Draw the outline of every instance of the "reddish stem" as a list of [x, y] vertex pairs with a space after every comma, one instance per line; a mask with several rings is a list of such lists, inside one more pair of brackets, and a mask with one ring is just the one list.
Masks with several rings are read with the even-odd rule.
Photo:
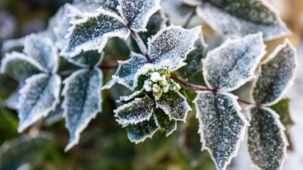
[[187, 20], [183, 25], [182, 27], [185, 28], [187, 28], [189, 24], [192, 19], [196, 14], [196, 11], [194, 10]]
[[253, 105], [253, 103], [240, 99], [237, 99], [237, 101], [248, 105]]
[[189, 83], [179, 79], [174, 75], [172, 73], [171, 78], [172, 79], [186, 87], [187, 87], [198, 90], [207, 91], [214, 91], [213, 89], [209, 89], [204, 87], [192, 84]]
[[152, 63], [152, 59], [151, 61], [149, 54], [148, 56], [148, 52], [147, 48], [144, 43], [140, 36], [134, 31], [130, 29], [130, 27], [127, 28], [129, 28], [132, 35], [135, 40], [141, 51], [144, 55], [146, 58], [148, 63]]
[[[171, 75], [171, 79], [172, 79], [184, 86], [190, 88], [203, 91], [210, 91], [214, 93], [215, 95], [218, 92], [217, 89], [210, 89], [200, 86], [189, 83], [182, 80], [178, 78], [173, 74]], [[237, 101], [245, 104], [252, 105], [254, 104], [252, 103], [241, 99], [237, 99]]]

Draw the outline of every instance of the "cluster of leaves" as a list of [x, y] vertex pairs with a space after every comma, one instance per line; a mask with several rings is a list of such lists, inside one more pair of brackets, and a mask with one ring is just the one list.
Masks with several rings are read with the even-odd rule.
[[[168, 136], [177, 129], [177, 121], [186, 122], [188, 112], [192, 110], [186, 92], [182, 91], [179, 83], [185, 87], [194, 89], [196, 96], [193, 102], [196, 107], [196, 117], [199, 123], [199, 132], [203, 149], [208, 150], [218, 170], [224, 170], [237, 153], [240, 141], [244, 138], [245, 130], [248, 126], [248, 151], [254, 164], [262, 169], [278, 169], [282, 167], [286, 154], [287, 143], [284, 132], [284, 128], [277, 113], [268, 107], [277, 103], [293, 82], [296, 65], [296, 51], [287, 39], [282, 45], [261, 64], [259, 76], [252, 91], [253, 101], [248, 109], [250, 113], [249, 120], [242, 113], [236, 96], [230, 93], [255, 78], [255, 71], [266, 53], [263, 41], [286, 35], [290, 32], [272, 7], [263, 0], [234, 0], [230, 1], [220, 0], [181, 0], [186, 4], [197, 6], [196, 12], [209, 26], [234, 39], [229, 39], [216, 49], [209, 50], [204, 40], [200, 26], [190, 29], [185, 29], [179, 26], [170, 25], [160, 8], [160, 0], [101, 0], [92, 2], [87, 1], [64, 5], [50, 21], [47, 31], [25, 37], [20, 43], [6, 49], [7, 54], [2, 61], [1, 72], [16, 78], [20, 83], [15, 106], [18, 111], [19, 121], [18, 131], [22, 132], [44, 117], [63, 117], [70, 134], [70, 139], [65, 151], [70, 149], [79, 142], [80, 134], [102, 109], [102, 90], [109, 89], [118, 83], [135, 92], [129, 96], [122, 96], [118, 102], [122, 104], [114, 111], [117, 122], [126, 129], [129, 140], [136, 143], [142, 142], [159, 130]], [[120, 66], [109, 82], [103, 86], [103, 52], [109, 40], [115, 36], [127, 40], [131, 50], [130, 59], [118, 62]], [[178, 72], [187, 80], [197, 79], [198, 86], [179, 79]], [[70, 65], [71, 70], [60, 70], [63, 63]], [[14, 49], [21, 46], [19, 52]], [[0, 154], [9, 154], [6, 150]], [[199, 86], [205, 82], [206, 87]]]

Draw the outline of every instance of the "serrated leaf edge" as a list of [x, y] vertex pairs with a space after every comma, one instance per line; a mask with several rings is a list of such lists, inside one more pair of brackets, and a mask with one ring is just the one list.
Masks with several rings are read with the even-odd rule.
[[[166, 133], [166, 137], [170, 136], [173, 132], [177, 130], [177, 121], [175, 121], [175, 125], [174, 130], [173, 128], [170, 132]], [[159, 128], [160, 130], [161, 128], [161, 127], [157, 119], [157, 116], [154, 114], [156, 124]]]
[[[288, 46], [290, 47], [290, 49], [294, 51], [294, 54], [295, 68], [294, 68], [292, 77], [289, 81], [288, 84], [281, 93], [279, 97], [276, 98], [273, 102], [265, 104], [262, 104], [262, 106], [271, 106], [279, 102], [283, 97], [288, 90], [294, 85], [294, 81], [296, 77], [295, 76], [299, 65], [298, 60], [297, 51], [296, 49], [289, 40], [289, 39], [286, 38], [284, 42], [284, 44], [280, 44], [274, 51], [274, 52], [269, 55], [268, 58], [261, 63], [260, 72], [256, 78], [256, 82], [255, 80], [254, 83], [253, 87], [255, 87], [258, 79], [260, 77], [262, 70], [262, 65], [264, 65], [272, 59], [276, 57], [276, 56], [280, 51], [282, 49]], [[251, 95], [252, 97], [253, 90], [251, 91]]]
[[[45, 69], [49, 71], [45, 71], [53, 73], [57, 72], [59, 65], [59, 59], [58, 50], [55, 45], [54, 45], [52, 40], [48, 37], [46, 37], [38, 36], [37, 34], [33, 34], [33, 33], [25, 37], [24, 44], [24, 48], [23, 52], [29, 57], [29, 54], [27, 54], [27, 51], [32, 49], [28, 49], [28, 48], [27, 44], [31, 42], [27, 42], [30, 41], [33, 39], [41, 39], [43, 40], [45, 44], [43, 44], [52, 48], [52, 56], [51, 56], [54, 61], [55, 59], [55, 64], [52, 70], [48, 70], [50, 69], [48, 68]], [[41, 63], [40, 65], [42, 66]], [[33, 60], [35, 60], [34, 58]]]
[[[59, 98], [61, 87], [60, 88], [59, 86], [58, 91], [54, 92], [55, 100], [50, 107], [42, 112], [40, 116], [34, 118], [31, 122], [27, 122], [26, 124], [22, 124], [22, 127], [19, 123], [18, 132], [20, 133], [30, 126], [31, 125], [36, 122], [41, 118], [43, 117], [47, 117], [47, 116], [50, 112], [55, 110], [58, 103], [60, 103], [60, 96]], [[19, 102], [25, 95], [26, 94], [23, 94], [31, 88], [31, 84], [37, 80], [41, 79], [43, 77], [48, 77], [50, 78], [48, 74], [44, 73], [40, 73], [32, 76], [26, 79], [26, 83], [23, 88], [22, 87], [19, 91], [20, 96], [19, 97]], [[52, 77], [56, 76], [57, 79], [60, 80], [60, 85], [61, 83], [61, 78], [59, 75], [55, 74], [53, 74]], [[21, 108], [20, 103], [17, 106], [17, 110], [19, 110]]]
[[[273, 110], [267, 107], [262, 107], [259, 109], [263, 109], [267, 111], [272, 114], [273, 117], [277, 124], [280, 129], [280, 134], [283, 141], [285, 145], [283, 149], [284, 157], [279, 168], [280, 169], [282, 168], [287, 157], [287, 146], [289, 146], [289, 144], [287, 140], [287, 138], [284, 131], [287, 129], [285, 128], [280, 120], [280, 116]], [[262, 170], [258, 165], [254, 164], [252, 160], [247, 147], [246, 151], [249, 157], [250, 157], [251, 163], [252, 166], [258, 168], [256, 169]], [[251, 106], [246, 109], [249, 111], [248, 117], [250, 121], [251, 119], [251, 109], [256, 106]], [[246, 143], [248, 143], [248, 138], [246, 138]], [[246, 131], [246, 135], [248, 132], [248, 128]]]
[[153, 135], [160, 129], [159, 125], [158, 128], [153, 131], [150, 135], [145, 135], [142, 139], [138, 140], [133, 140], [129, 139], [130, 141], [136, 144], [138, 144], [142, 142], [143, 142], [148, 138], [152, 139]]
[[184, 96], [178, 91], [179, 92], [176, 92], [180, 97], [184, 99], [184, 101], [186, 104], [187, 110], [185, 112], [184, 118], [182, 119], [173, 118], [170, 113], [169, 110], [165, 109], [166, 108], [161, 106], [163, 105], [159, 105], [157, 101], [156, 103], [156, 108], [158, 108], [162, 109], [165, 113], [166, 114], [168, 115], [170, 120], [180, 121], [184, 121], [182, 122], [186, 123], [186, 119], [189, 111], [192, 111], [192, 109], [188, 103], [186, 97]]
[[[244, 123], [244, 125], [240, 133], [241, 133], [241, 136], [237, 142], [236, 145], [235, 149], [234, 154], [230, 155], [229, 159], [226, 161], [224, 167], [221, 169], [225, 170], [228, 165], [230, 164], [232, 159], [237, 156], [241, 141], [243, 141], [245, 137], [245, 134], [247, 126], [250, 126], [249, 122], [247, 120], [241, 112], [242, 109], [238, 102], [236, 102], [238, 98], [238, 97], [230, 93], [224, 92], [220, 92], [217, 94], [220, 94], [228, 96], [232, 98], [234, 102], [234, 105], [237, 111], [237, 114]], [[197, 104], [198, 96], [200, 94], [204, 94], [202, 93], [208, 94], [206, 93], [211, 93], [213, 92], [201, 91], [197, 91], [197, 96], [193, 101], [196, 107], [196, 117], [199, 121], [199, 128], [198, 132], [200, 135], [200, 141], [202, 145], [202, 147], [201, 151], [206, 150], [208, 151], [217, 169], [220, 169], [216, 162], [215, 158], [213, 157], [211, 149], [206, 146], [205, 143], [203, 128], [204, 127], [202, 121], [200, 121], [199, 116], [199, 108]]]
[[134, 57], [134, 56], [139, 57], [140, 57], [146, 60], [146, 65], [147, 63], [147, 61], [145, 57], [145, 56], [142, 55], [134, 52], [131, 52], [131, 56], [132, 56], [130, 59], [122, 61], [123, 60], [118, 60], [119, 66], [116, 72], [112, 77], [112, 80], [111, 80], [105, 85], [103, 89], [108, 89], [112, 87], [115, 83], [117, 83], [124, 86], [129, 89], [133, 91], [134, 91], [137, 86], [138, 82], [138, 77], [141, 75], [140, 70], [141, 68], [137, 71], [134, 77], [134, 82], [132, 86], [129, 85], [124, 79], [117, 76], [116, 75], [121, 69], [121, 64], [126, 64], [131, 62]]
[[138, 91], [136, 91], [132, 94], [128, 96], [120, 96], [120, 99], [118, 100], [115, 101], [119, 103], [120, 103], [124, 101], [128, 101], [140, 94], [144, 92], [146, 90], [142, 89]]
[[[60, 55], [68, 57], [73, 57], [79, 54], [83, 51], [98, 50], [100, 54], [101, 53], [107, 43], [108, 39], [112, 37], [119, 37], [126, 40], [129, 36], [130, 35], [130, 31], [128, 29], [128, 33], [125, 34], [125, 35], [119, 32], [110, 32], [103, 34], [104, 40], [100, 46], [98, 48], [100, 49], [95, 49], [86, 44], [87, 42], [75, 48], [74, 52], [65, 52], [68, 47], [69, 42], [63, 49], [60, 54]], [[118, 20], [126, 26], [127, 24], [123, 19], [116, 14], [106, 10], [104, 10], [101, 6], [98, 10], [97, 8], [97, 13], [83, 13], [83, 19], [73, 20], [69, 21], [71, 22], [69, 23], [73, 25], [68, 29], [68, 34], [64, 37], [67, 38], [68, 38], [70, 42], [70, 37], [72, 34], [77, 24], [81, 24], [86, 22], [87, 21], [92, 17], [97, 17], [102, 14], [110, 16]]]
[[129, 103], [123, 105], [119, 107], [113, 111], [115, 114], [114, 116], [120, 119], [115, 120], [120, 124], [122, 125], [131, 124], [135, 124], [148, 120], [150, 120], [151, 116], [153, 115], [154, 109], [152, 108], [150, 113], [149, 113], [148, 117], [143, 119], [130, 121], [126, 119], [121, 118], [118, 114], [120, 111], [126, 108], [135, 104], [137, 104], [137, 102], [141, 101], [145, 98], [147, 98], [151, 100], [153, 100], [147, 96], [146, 96], [142, 98], [135, 98], [135, 100]]
[[[75, 138], [73, 141], [69, 142], [64, 151], [66, 152], [68, 151], [74, 146], [78, 144], [80, 139], [80, 135], [88, 125], [92, 119], [95, 119], [98, 113], [102, 111], [102, 97], [100, 93], [99, 98], [99, 105], [98, 103], [99, 108], [93, 113], [92, 113], [90, 117], [86, 119], [85, 123], [80, 127], [79, 127], [75, 133]], [[63, 108], [63, 115], [62, 115], [66, 122], [65, 127], [69, 130], [68, 124], [67, 122], [69, 121], [67, 113], [67, 102], [68, 98], [67, 95], [67, 91], [69, 86], [69, 82], [74, 78], [80, 73], [87, 71], [87, 69], [82, 69], [75, 72], [69, 77], [63, 81], [64, 86], [65, 85], [62, 91], [61, 97], [62, 95], [64, 98], [63, 102], [61, 107]], [[101, 80], [103, 79], [103, 75], [101, 70], [98, 68], [94, 68], [94, 70], [98, 71], [100, 76], [99, 79]], [[102, 88], [102, 82], [101, 82], [98, 90], [101, 94]]]
[[[182, 32], [190, 31], [197, 32], [192, 34], [196, 34], [196, 36], [192, 41], [190, 45], [190, 49], [186, 52], [184, 56], [180, 56], [180, 57], [184, 57], [183, 60], [183, 61], [186, 60], [188, 54], [194, 50], [195, 49], [195, 45], [194, 47], [196, 41], [199, 37], [201, 34], [202, 30], [202, 26], [197, 26], [193, 28], [189, 29], [185, 29], [180, 26], [176, 26], [172, 25], [167, 27], [168, 26], [164, 25], [163, 28], [154, 35], [152, 37], [148, 38], [148, 43], [147, 41], [148, 47], [148, 51], [149, 55], [150, 55], [152, 44], [153, 42], [157, 40], [157, 38], [161, 36], [163, 33], [164, 32], [170, 29], [177, 29], [182, 30]], [[177, 67], [172, 66], [172, 71], [174, 71], [182, 67], [188, 63], [183, 62], [183, 64]]]
[[[153, 10], [152, 10], [145, 16], [146, 18], [144, 21], [141, 29], [135, 29], [131, 28], [133, 31], [138, 32], [145, 32], [147, 31], [146, 27], [151, 16], [156, 12], [161, 9], [160, 2], [162, 0], [153, 0], [156, 1], [155, 4], [156, 5]], [[127, 21], [122, 11], [121, 4], [122, 4], [122, 0], [119, 0], [119, 4], [121, 5], [117, 6], [117, 8], [121, 16], [127, 24]]]
[[20, 59], [25, 61], [28, 62], [34, 66], [42, 72], [48, 73], [46, 72], [48, 71], [35, 60], [29, 57], [28, 57], [22, 53], [17, 52], [13, 52], [11, 53], [6, 54], [2, 61], [1, 66], [1, 73], [5, 73], [5, 68], [6, 70], [7, 64], [11, 61], [12, 61], [16, 59]]
[[[264, 33], [260, 32], [255, 34], [250, 34], [244, 37], [236, 39], [228, 39], [220, 46], [208, 52], [206, 58], [202, 60], [204, 66], [207, 61], [207, 59], [211, 57], [212, 55], [212, 53], [214, 53], [218, 52], [226, 47], [227, 47], [233, 44], [234, 43], [236, 43], [241, 40], [250, 38], [256, 36], [258, 36], [261, 43], [260, 43], [262, 47], [263, 51], [256, 59], [255, 65], [251, 68], [250, 72], [251, 76], [241, 81], [243, 82], [239, 83], [238, 84], [238, 85], [232, 88], [221, 90], [219, 91], [226, 92], [230, 92], [237, 89], [249, 81], [257, 77], [254, 74], [259, 64], [259, 63], [266, 53], [267, 53], [265, 49], [266, 49], [266, 45], [263, 42], [263, 34]], [[205, 72], [203, 67], [202, 71], [205, 82], [208, 87], [213, 89], [217, 87], [213, 87], [206, 78], [206, 70]]]
[[[270, 41], [284, 36], [291, 35], [292, 33], [287, 27], [285, 23], [283, 21], [280, 16], [280, 12], [273, 7], [270, 3], [264, 0], [257, 0], [259, 1], [275, 14], [276, 18], [278, 22], [281, 27], [285, 28], [285, 33], [283, 34], [278, 35], [265, 38], [263, 39], [266, 41]], [[223, 35], [225, 34], [218, 28], [217, 28], [215, 24], [213, 24], [207, 20], [203, 13], [200, 9], [202, 5], [203, 4], [199, 4], [201, 5], [196, 8], [196, 12], [197, 16], [198, 16], [203, 19], [204, 22], [208, 25], [214, 30], [217, 32], [221, 33]], [[232, 38], [237, 38], [237, 36], [228, 36]], [[232, 17], [234, 17], [233, 15]]]
[[194, 2], [190, 0], [179, 0], [182, 2], [187, 5], [194, 7], [195, 7], [202, 3], [202, 1], [200, 2]]

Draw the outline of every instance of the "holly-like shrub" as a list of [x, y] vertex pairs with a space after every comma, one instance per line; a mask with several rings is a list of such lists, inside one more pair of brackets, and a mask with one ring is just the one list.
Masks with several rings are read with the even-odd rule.
[[[1, 63], [1, 73], [14, 77], [19, 81], [19, 92], [15, 93], [19, 120], [18, 132], [22, 133], [42, 118], [50, 119], [63, 117], [70, 136], [65, 152], [79, 143], [80, 135], [96, 115], [103, 112], [102, 102], [107, 99], [102, 97], [102, 91], [112, 88], [116, 84], [122, 85], [132, 91], [132, 95], [120, 97], [118, 109], [113, 110], [117, 123], [126, 129], [128, 138], [131, 142], [140, 143], [158, 133], [164, 133], [168, 136], [177, 130], [177, 122], [187, 123], [188, 112], [195, 113], [202, 150], [208, 151], [218, 170], [224, 170], [236, 155], [241, 141], [246, 134], [248, 153], [254, 165], [265, 170], [281, 169], [286, 156], [287, 142], [284, 131], [288, 118], [284, 108], [289, 106], [281, 99], [286, 90], [293, 84], [294, 76], [297, 65], [296, 50], [288, 40], [277, 48], [267, 59], [261, 62], [266, 53], [264, 41], [288, 35], [290, 32], [272, 6], [263, 0], [173, 0], [170, 10], [174, 10], [174, 3], [183, 3], [195, 7], [184, 26], [173, 25], [176, 16], [166, 16], [160, 5], [160, 0], [101, 0], [92, 2], [88, 0], [62, 6], [51, 20], [46, 31], [26, 36], [20, 43], [13, 43], [5, 48], [7, 52]], [[229, 38], [218, 47], [208, 46], [204, 40], [201, 26], [186, 28], [194, 15], [201, 18], [212, 29]], [[0, 169], [8, 169], [12, 167], [8, 157], [18, 157], [13, 153], [17, 146], [7, 144], [0, 152]], [[254, 83], [250, 101], [241, 100], [233, 92], [249, 82]], [[25, 149], [32, 142], [38, 142], [42, 146], [51, 139], [45, 134], [37, 138], [22, 137], [24, 152], [36, 152]], [[124, 44], [128, 46], [119, 47], [125, 57], [118, 61], [119, 66], [106, 65], [121, 56], [109, 52], [116, 45]], [[104, 83], [103, 72], [110, 69], [117, 69], [111, 80]], [[13, 167], [22, 166], [31, 160], [26, 159]], [[281, 122], [279, 115], [287, 120]], [[243, 114], [242, 110], [247, 110], [248, 115]], [[19, 46], [23, 50], [14, 50]]]

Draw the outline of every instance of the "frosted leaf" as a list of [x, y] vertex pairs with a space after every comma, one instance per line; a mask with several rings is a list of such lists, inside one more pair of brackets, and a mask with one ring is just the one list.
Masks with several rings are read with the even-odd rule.
[[65, 97], [62, 106], [64, 111], [63, 116], [66, 122], [66, 126], [70, 134], [70, 138], [69, 143], [65, 149], [66, 152], [79, 142], [80, 134], [87, 126], [91, 120], [91, 119], [95, 118], [98, 112], [101, 112], [102, 108], [101, 107], [102, 100], [101, 95], [101, 90], [103, 78], [102, 70], [95, 68], [90, 71], [89, 69], [83, 69], [73, 73], [73, 74], [64, 81], [65, 86], [61, 95]]
[[112, 80], [105, 85], [106, 88], [110, 88], [117, 82], [120, 84], [125, 86], [130, 89], [134, 90], [135, 86], [134, 87], [135, 77], [139, 69], [144, 66], [147, 62], [146, 58], [142, 55], [140, 54], [132, 53], [132, 58], [128, 60], [124, 61], [118, 61], [119, 65], [119, 67], [117, 71], [113, 76], [113, 80]]
[[285, 99], [280, 100], [277, 104], [276, 104], [269, 107], [276, 112], [280, 117], [280, 119], [282, 123], [286, 129], [288, 131], [294, 124], [294, 123], [291, 117], [289, 105], [291, 100], [287, 98]]
[[42, 73], [43, 74], [38, 74], [31, 77], [26, 80], [26, 85], [18, 92], [20, 93], [18, 110], [19, 124], [18, 131], [21, 132], [34, 123], [40, 119], [40, 118], [45, 117], [53, 110], [54, 110], [56, 106], [59, 101], [59, 96], [61, 85], [61, 79], [59, 75], [54, 74], [50, 76], [48, 74]]
[[166, 136], [168, 136], [172, 133], [177, 129], [177, 122], [174, 120], [170, 120], [168, 115], [161, 109], [155, 109], [154, 114], [155, 120], [157, 125], [159, 126], [160, 130], [166, 133]]
[[238, 88], [254, 77], [254, 72], [258, 65], [260, 61], [266, 52], [265, 50], [266, 46], [264, 45], [261, 33], [257, 34], [249, 35], [243, 38], [232, 40], [227, 40], [223, 45], [208, 53], [206, 58], [203, 62], [203, 72], [205, 80], [208, 86], [212, 88], [217, 88], [222, 91], [230, 91], [234, 90]]
[[[148, 23], [146, 27], [147, 31], [145, 32], [139, 32], [138, 34], [141, 38], [145, 45], [147, 46], [148, 38], [152, 37], [154, 35], [164, 27], [167, 21], [167, 18], [162, 10], [160, 10], [155, 13], [155, 14], [151, 16]], [[137, 44], [137, 42], [132, 38], [134, 37], [130, 36], [130, 42], [131, 50], [137, 53], [141, 53], [141, 51]]]
[[146, 26], [148, 22], [150, 17], [157, 11], [161, 8], [160, 5], [160, 1], [162, 0], [119, 0], [120, 4], [121, 5], [117, 7], [119, 11], [124, 18], [128, 23], [128, 25], [131, 29], [135, 31], [135, 32], [146, 31]]
[[4, 73], [16, 78], [18, 80], [19, 80], [21, 88], [25, 83], [25, 80], [35, 74], [40, 73], [44, 71], [44, 68], [36, 61], [31, 58], [28, 57], [21, 53], [16, 52], [12, 52], [12, 53], [6, 55], [3, 59], [1, 65], [1, 73]]
[[202, 0], [179, 0], [186, 4], [192, 6], [196, 6], [200, 4], [201, 2], [202, 4]]
[[181, 94], [178, 92], [170, 92], [162, 94], [161, 98], [156, 102], [157, 108], [159, 108], [163, 110], [169, 117], [170, 120], [175, 120], [186, 121], [186, 118], [189, 111], [191, 111], [191, 108], [187, 102], [186, 98]]
[[130, 141], [135, 143], [137, 144], [144, 141], [147, 137], [152, 138], [153, 134], [158, 130], [159, 130], [159, 128], [156, 123], [155, 120], [154, 116], [153, 116], [148, 120], [144, 121], [134, 125], [129, 124], [129, 125], [125, 127], [127, 132], [128, 137]]
[[201, 137], [202, 149], [208, 150], [218, 170], [225, 170], [227, 166], [231, 161], [232, 157], [236, 157], [240, 142], [244, 137], [245, 128], [248, 123], [240, 111], [242, 109], [239, 105], [236, 100], [238, 98], [233, 95], [228, 93], [219, 93], [215, 94], [211, 92], [199, 92], [194, 102], [196, 106], [197, 111], [196, 116], [200, 123], [199, 132]]
[[69, 22], [73, 19], [71, 18], [77, 16], [77, 14], [73, 13], [75, 14], [71, 15], [71, 8], [73, 8], [75, 7], [67, 3], [58, 10], [55, 15], [51, 20], [54, 20], [50, 22], [54, 22], [54, 23], [51, 29], [53, 33], [53, 40], [57, 48], [62, 49], [66, 44], [68, 42], [65, 36], [69, 33], [68, 30], [73, 25]]
[[135, 98], [140, 96], [143, 95], [144, 89], [140, 89], [142, 90], [136, 91], [132, 94], [128, 96], [120, 96], [120, 99], [116, 102], [122, 103], [126, 103], [131, 101], [135, 99]]
[[253, 90], [253, 97], [255, 102], [260, 104], [271, 105], [279, 101], [283, 96], [286, 90], [290, 88], [293, 84], [295, 71], [298, 64], [297, 61], [297, 54], [296, 50], [287, 39], [284, 44], [277, 47], [273, 53], [269, 56], [267, 60], [262, 63], [261, 68], [261, 72]]
[[61, 55], [73, 57], [81, 53], [82, 49], [84, 51], [97, 50], [100, 52], [102, 51], [107, 42], [110, 37], [116, 37], [127, 38], [129, 34], [129, 30], [126, 26], [126, 24], [119, 16], [114, 13], [105, 10], [100, 8], [97, 13], [86, 13], [84, 19], [76, 20], [72, 22], [73, 26], [70, 29], [71, 33], [67, 36], [69, 37], [68, 43], [63, 49]]
[[184, 61], [186, 58], [187, 54], [191, 52], [194, 48], [194, 44], [197, 39], [198, 39], [201, 32], [201, 27], [199, 26], [192, 29], [183, 29], [182, 27], [178, 26], [172, 26], [164, 28], [160, 31], [148, 41], [148, 47], [149, 55], [154, 64], [158, 64], [168, 59], [171, 61], [172, 65], [172, 69], [173, 71], [185, 65]]
[[28, 57], [33, 59], [35, 60], [49, 72], [54, 73], [57, 71], [59, 62], [59, 58], [57, 49], [53, 44], [52, 40], [50, 38], [38, 36], [34, 34], [31, 34], [25, 38], [24, 45], [24, 52]]
[[[193, 75], [202, 70], [202, 59], [204, 59], [206, 57], [205, 52], [206, 47], [207, 49], [207, 45], [205, 42], [203, 36], [201, 31], [201, 33], [200, 38], [196, 40], [194, 47], [196, 48], [187, 55], [187, 59], [184, 62], [188, 64], [184, 66], [180, 69], [180, 73], [183, 74], [184, 74], [185, 78], [186, 78], [190, 79]], [[201, 77], [202, 79], [202, 74]]]
[[104, 8], [109, 7], [107, 8], [114, 9], [119, 5], [119, 0], [74, 0], [73, 4], [93, 4], [101, 6]]
[[251, 114], [251, 118], [250, 122], [251, 126], [248, 129], [248, 137], [247, 142], [248, 152], [254, 164], [261, 169], [281, 169], [283, 165], [284, 161], [286, 157], [286, 149], [288, 145], [284, 131], [285, 129], [281, 123], [277, 114], [272, 110], [268, 108], [258, 108], [254, 107], [250, 110]]
[[279, 12], [274, 9], [269, 3], [263, 0], [252, 0], [248, 1], [238, 0], [229, 1], [219, 0], [209, 0], [198, 7], [197, 8], [197, 13], [209, 26], [218, 31], [222, 32], [222, 33], [231, 37], [235, 37], [244, 36], [248, 34], [252, 34], [260, 32], [263, 32], [263, 36], [265, 40], [269, 40], [284, 36], [290, 34], [291, 32], [286, 26], [279, 16]]
[[69, 62], [74, 64], [80, 67], [99, 66], [97, 65], [101, 64], [103, 57], [103, 53], [99, 53], [97, 50], [92, 50], [94, 51], [90, 51], [82, 52], [78, 55], [72, 58], [68, 57], [65, 58], [69, 61]]
[[29, 168], [33, 165], [42, 157], [45, 152], [49, 147], [51, 143], [51, 138], [50, 134], [44, 133], [40, 133], [39, 137], [33, 138], [28, 135], [24, 135], [17, 138], [11, 141], [6, 142], [1, 146], [0, 151], [0, 169], [5, 170], [16, 170], [20, 168], [21, 167], [25, 167], [26, 164]]
[[118, 119], [119, 124], [123, 125], [130, 124], [136, 124], [140, 122], [142, 122], [146, 120], [149, 120], [152, 115], [154, 109], [155, 103], [150, 97], [146, 96], [142, 98], [137, 98], [129, 103], [121, 106], [114, 110], [115, 115]]

